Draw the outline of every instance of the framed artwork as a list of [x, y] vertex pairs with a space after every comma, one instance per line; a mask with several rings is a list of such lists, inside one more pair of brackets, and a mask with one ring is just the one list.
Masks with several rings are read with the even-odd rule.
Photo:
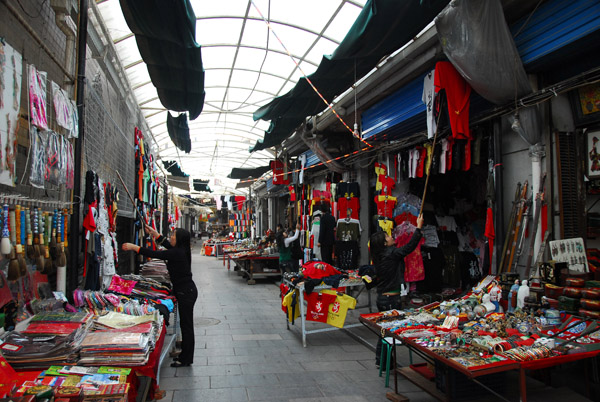
[[570, 92], [571, 103], [574, 114], [575, 122], [577, 126], [583, 126], [599, 122], [600, 120], [600, 83], [596, 83], [594, 84], [586, 85]]
[[585, 135], [586, 135], [586, 140], [587, 148], [586, 146], [587, 176], [591, 179], [596, 178], [600, 178], [600, 131], [587, 131]]
[[570, 239], [551, 241], [549, 243], [552, 260], [559, 262], [566, 262], [568, 265], [571, 273], [589, 273], [589, 268], [583, 238], [574, 238]]

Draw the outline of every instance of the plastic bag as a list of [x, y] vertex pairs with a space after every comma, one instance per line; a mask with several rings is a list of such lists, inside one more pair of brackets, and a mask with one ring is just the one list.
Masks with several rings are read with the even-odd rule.
[[46, 163], [46, 156], [47, 138], [48, 136], [46, 132], [38, 130], [36, 126], [31, 126], [30, 136], [31, 146], [31, 160], [30, 183], [33, 187], [40, 188], [44, 188]]
[[503, 104], [533, 92], [528, 80], [512, 36], [505, 21], [502, 5], [499, 0], [478, 1], [466, 0], [453, 0], [435, 19], [436, 27], [441, 45], [445, 54], [457, 70], [478, 94], [496, 104]]
[[61, 147], [62, 149], [60, 138], [56, 133], [52, 132], [48, 132], [48, 137], [46, 153], [45, 170], [45, 180], [50, 183], [54, 185], [60, 185], [60, 169]]

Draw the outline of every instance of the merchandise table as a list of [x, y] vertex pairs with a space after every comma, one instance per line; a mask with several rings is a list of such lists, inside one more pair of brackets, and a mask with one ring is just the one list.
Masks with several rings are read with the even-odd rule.
[[[361, 327], [361, 323], [346, 325], [342, 328], [330, 326], [326, 328], [311, 330], [306, 330], [306, 312], [304, 294], [304, 284], [294, 285], [289, 280], [284, 280], [284, 283], [289, 287], [296, 287], [299, 291], [300, 312], [302, 341], [303, 347], [307, 347], [306, 336], [313, 333], [325, 332], [330, 331], [350, 328], [355, 327]], [[362, 280], [354, 279], [345, 279], [340, 281], [338, 288], [346, 287], [347, 288], [358, 288], [358, 291], [355, 297], [356, 299], [366, 288]], [[372, 312], [371, 304], [371, 294], [367, 289], [368, 300], [368, 304], [360, 306], [358, 304], [355, 309], [367, 307], [369, 308], [369, 312]], [[327, 285], [314, 286], [314, 292], [318, 292], [325, 289], [332, 289], [332, 287]], [[287, 329], [290, 330], [289, 323], [286, 316], [286, 321]]]
[[[359, 321], [378, 335], [393, 337], [392, 362], [394, 369], [394, 391], [398, 395], [398, 387], [397, 374], [402, 375], [440, 401], [450, 401], [451, 384], [447, 380], [445, 392], [438, 391], [434, 382], [428, 380], [409, 367], [398, 368], [396, 356], [395, 346], [400, 345], [407, 347], [411, 353], [415, 353], [431, 364], [438, 363], [447, 369], [452, 369], [462, 374], [472, 381], [483, 387], [503, 400], [508, 400], [504, 397], [478, 380], [478, 377], [514, 370], [519, 370], [520, 401], [527, 402], [526, 370], [538, 370], [576, 361], [592, 358], [600, 354], [600, 350], [594, 350], [581, 353], [549, 357], [537, 360], [520, 362], [511, 360], [468, 368], [452, 360], [446, 358], [416, 343], [410, 338], [398, 335], [382, 328], [368, 319], [361, 316]], [[585, 366], [585, 374], [586, 385], [589, 392], [588, 377], [588, 362]]]
[[[126, 380], [130, 385], [128, 396], [128, 401], [133, 402], [142, 402], [148, 399], [154, 399], [154, 394], [158, 387], [158, 378], [161, 364], [164, 357], [163, 348], [166, 335], [166, 326], [163, 324], [160, 334], [156, 342], [154, 350], [149, 354], [148, 361], [142, 366], [120, 366], [117, 364], [110, 366], [130, 368], [131, 372]], [[3, 378], [3, 383], [0, 389], [7, 392], [13, 383], [16, 387], [25, 381], [32, 381], [44, 370], [22, 370], [16, 371], [0, 356], [0, 372]]]
[[223, 258], [224, 254], [224, 247], [230, 245], [234, 244], [234, 242], [232, 241], [208, 241], [204, 243], [203, 242], [203, 247], [207, 247], [206, 246], [215, 248], [214, 249], [212, 256], [213, 255], [217, 258]]
[[232, 259], [231, 255], [237, 253], [250, 251], [252, 249], [246, 249], [232, 250], [228, 248], [223, 250], [223, 266], [227, 266], [227, 270], [230, 270], [230, 264]]
[[[247, 283], [251, 285], [255, 284], [255, 277], [265, 278], [268, 277], [281, 277], [281, 273], [278, 262], [280, 258], [278, 254], [264, 256], [260, 255], [246, 256], [238, 258], [227, 257], [233, 260], [235, 264], [240, 267], [238, 271], [240, 275], [246, 274], [248, 276]], [[270, 268], [266, 268], [270, 271], [264, 271], [265, 265], [273, 266]]]

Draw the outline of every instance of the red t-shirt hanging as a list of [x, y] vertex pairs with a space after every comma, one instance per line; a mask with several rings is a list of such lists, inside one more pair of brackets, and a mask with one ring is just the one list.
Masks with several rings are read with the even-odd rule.
[[425, 165], [425, 162], [427, 158], [427, 149], [421, 146], [417, 146], [416, 149], [419, 153], [419, 160], [417, 165], [416, 174], [417, 177], [423, 177]]
[[389, 196], [385, 195], [375, 196], [375, 202], [377, 206], [377, 214], [385, 217], [392, 218], [394, 208], [396, 204], [396, 197]]
[[344, 197], [340, 197], [338, 201], [338, 206], [339, 214], [340, 218], [345, 218], [347, 213], [347, 209], [351, 209], [351, 218], [355, 219], [359, 219], [359, 212], [360, 206], [358, 197], [352, 197], [348, 198]]
[[288, 187], [290, 196], [290, 201], [296, 201], [296, 195], [295, 186], [293, 185], [291, 185]]
[[276, 185], [289, 184], [289, 177], [286, 170], [284, 173], [284, 163], [278, 160], [270, 161], [270, 166], [273, 172], [273, 184]]
[[382, 195], [390, 195], [392, 194], [392, 190], [395, 186], [395, 181], [392, 177], [384, 175], [380, 175], [378, 178], [379, 182], [381, 182], [381, 187]]
[[240, 210], [240, 212], [243, 208], [243, 203], [246, 199], [246, 197], [244, 196], [235, 196], [234, 201], [236, 202], [238, 210]]
[[458, 72], [450, 62], [438, 62], [435, 67], [434, 84], [436, 94], [442, 89], [446, 89], [446, 97], [448, 105], [450, 123], [453, 137], [459, 139], [472, 139], [469, 127], [469, 112], [471, 87]]
[[313, 293], [303, 296], [307, 302], [307, 307], [306, 320], [326, 323], [327, 321], [329, 305], [335, 302], [337, 296], [335, 295], [328, 294], [316, 292], [311, 292]]

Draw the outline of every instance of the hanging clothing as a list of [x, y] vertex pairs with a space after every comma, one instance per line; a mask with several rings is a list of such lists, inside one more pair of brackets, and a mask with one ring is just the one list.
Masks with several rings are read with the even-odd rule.
[[[404, 258], [405, 267], [404, 278], [405, 282], [411, 282], [420, 281], [425, 278], [425, 274], [421, 252], [421, 247], [426, 241], [421, 237], [414, 250]], [[409, 243], [413, 236], [417, 228], [408, 222], [405, 222], [400, 225], [394, 230], [396, 246], [401, 248], [401, 245]]]
[[392, 195], [392, 189], [395, 187], [396, 183], [394, 179], [394, 178], [387, 176], [381, 176], [380, 175], [379, 180], [381, 183], [381, 194], [384, 195]]
[[392, 218], [394, 208], [396, 204], [396, 197], [385, 195], [375, 196], [375, 202], [377, 206], [377, 214], [385, 217]]
[[349, 197], [351, 198], [356, 197], [357, 199], [360, 195], [360, 188], [358, 182], [343, 182], [337, 184], [336, 189], [336, 193], [338, 198], [345, 198]]
[[469, 112], [471, 87], [458, 72], [450, 62], [441, 61], [435, 65], [434, 80], [435, 92], [438, 93], [445, 88], [448, 107], [448, 113], [453, 137], [459, 139], [471, 139], [472, 137], [469, 128]]
[[335, 243], [335, 251], [337, 264], [336, 266], [341, 269], [346, 270], [352, 270], [358, 268], [358, 264], [359, 248], [357, 240], [346, 241], [338, 240]]
[[359, 220], [350, 218], [351, 219], [346, 218], [342, 219], [339, 219], [337, 223], [336, 234], [336, 240], [345, 241], [356, 241], [359, 237], [362, 230]]
[[428, 73], [427, 73], [424, 79], [422, 99], [423, 102], [426, 106], [426, 117], [428, 138], [433, 138], [437, 127], [436, 114], [434, 111], [435, 100], [436, 94], [434, 83], [434, 78], [435, 70], [432, 70]]
[[338, 199], [338, 209], [340, 218], [345, 218], [347, 215], [347, 211], [351, 209], [351, 219], [359, 219], [359, 215], [360, 205], [358, 197], [342, 197]]
[[378, 222], [379, 227], [385, 232], [389, 235], [391, 236], [391, 232], [394, 225], [394, 223], [392, 220], [385, 218], [387, 219], [379, 219]]

